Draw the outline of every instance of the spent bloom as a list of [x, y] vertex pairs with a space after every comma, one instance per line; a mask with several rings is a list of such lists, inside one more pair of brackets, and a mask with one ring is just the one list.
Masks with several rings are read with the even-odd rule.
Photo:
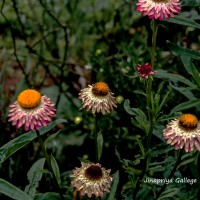
[[72, 183], [71, 181], [73, 187], [74, 187], [79, 191], [81, 196], [84, 196], [86, 193], [89, 198], [90, 198], [93, 196], [99, 197], [103, 197], [104, 193], [106, 192], [110, 192], [109, 188], [112, 180], [112, 177], [109, 175], [111, 170], [109, 169], [107, 170], [98, 163], [94, 164], [95, 163], [81, 163], [82, 166], [80, 168], [76, 168], [73, 170], [73, 174], [69, 177], [72, 177], [73, 178]]
[[195, 146], [200, 152], [200, 124], [196, 116], [192, 114], [183, 114], [177, 119], [175, 119], [171, 121], [163, 131], [164, 137], [167, 141], [168, 144], [174, 145], [176, 150], [184, 148], [186, 152], [191, 152], [193, 151]]
[[137, 10], [141, 12], [143, 16], [149, 16], [150, 19], [161, 20], [165, 19], [163, 18], [169, 19], [170, 17], [174, 17], [174, 13], [178, 14], [179, 12], [180, 14], [181, 7], [181, 3], [178, 1], [180, 0], [138, 0], [137, 6]]
[[101, 113], [104, 114], [107, 112], [113, 111], [114, 107], [117, 107], [115, 98], [109, 88], [107, 84], [103, 82], [97, 82], [97, 83], [90, 85], [88, 85], [88, 87], [81, 90], [79, 94], [79, 98], [83, 101], [83, 108], [87, 109], [85, 110], [87, 111], [91, 110], [93, 114], [97, 113]]
[[140, 66], [141, 65], [136, 66], [136, 67], [138, 71], [138, 75], [139, 73], [140, 77], [147, 79], [149, 78], [149, 75], [155, 75], [155, 71], [151, 69], [153, 68], [152, 67], [151, 63], [147, 63], [145, 64], [144, 64]]
[[43, 96], [37, 91], [33, 89], [29, 89], [22, 91], [18, 96], [17, 101], [16, 101], [12, 104], [8, 107], [10, 107], [9, 114], [8, 113], [9, 118], [8, 121], [11, 122], [14, 127], [15, 125], [17, 129], [24, 125], [25, 132], [26, 131], [36, 129], [38, 130], [40, 126], [45, 126], [51, 121], [50, 117], [54, 117], [56, 116], [55, 112], [56, 110], [54, 107], [53, 109], [54, 103], [50, 101], [50, 98]]

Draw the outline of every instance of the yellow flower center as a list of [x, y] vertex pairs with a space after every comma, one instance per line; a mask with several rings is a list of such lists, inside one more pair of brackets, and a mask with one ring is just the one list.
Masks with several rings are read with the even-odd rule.
[[36, 107], [40, 104], [41, 98], [41, 94], [37, 91], [33, 89], [27, 89], [20, 93], [17, 99], [18, 104], [22, 107], [26, 109], [31, 109]]
[[186, 130], [194, 130], [198, 125], [198, 120], [196, 116], [192, 114], [184, 114], [180, 116], [179, 121], [179, 125]]
[[94, 84], [92, 88], [92, 91], [94, 95], [99, 96], [106, 96], [108, 94], [109, 90], [109, 88], [107, 84], [103, 82], [99, 82], [95, 84]]

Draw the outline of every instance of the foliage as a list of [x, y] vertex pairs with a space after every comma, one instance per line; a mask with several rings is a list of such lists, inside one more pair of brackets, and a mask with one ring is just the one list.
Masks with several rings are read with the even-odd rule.
[[[199, 164], [199, 153], [196, 149], [190, 153], [184, 153], [181, 158], [178, 152], [163, 139], [163, 131], [170, 120], [177, 118], [183, 113], [194, 113], [199, 119], [200, 105], [200, 72], [198, 67], [200, 60], [199, 32], [200, 22], [199, 12], [200, 4], [198, 0], [182, 0], [183, 7], [181, 13], [173, 18], [157, 22], [158, 28], [154, 70], [157, 72], [152, 78], [152, 90], [148, 99], [148, 81], [139, 77], [136, 66], [151, 61], [153, 25], [147, 17], [143, 17], [136, 9], [136, 0], [69, 0], [59, 1], [47, 0], [30, 1], [2, 0], [0, 4], [0, 35], [1, 39], [0, 50], [0, 128], [1, 132], [0, 143], [0, 199], [32, 199], [36, 200], [49, 199], [61, 199], [52, 179], [56, 180], [66, 200], [79, 199], [79, 193], [72, 188], [70, 175], [73, 169], [80, 166], [80, 162], [94, 162], [99, 161], [105, 168], [110, 169], [113, 179], [110, 189], [110, 193], [105, 194], [102, 200], [123, 199], [127, 200], [134, 199], [142, 200], [165, 199], [198, 200], [200, 183]], [[16, 130], [7, 120], [9, 105], [15, 101], [19, 93], [26, 88], [35, 88], [52, 99], [57, 110], [57, 116], [49, 125], [40, 128], [39, 133], [44, 142], [44, 147], [49, 156], [49, 164], [45, 159], [35, 130], [24, 133], [23, 129]], [[81, 102], [78, 98], [79, 91], [88, 85], [99, 81], [105, 81], [116, 96], [120, 97], [115, 111], [100, 117], [95, 116], [81, 108]], [[144, 180], [165, 180], [169, 177], [175, 165], [176, 167], [171, 183], [151, 183]], [[196, 179], [198, 183], [177, 182], [178, 178]], [[164, 191], [160, 194], [164, 184]], [[84, 195], [83, 200], [88, 198]]]

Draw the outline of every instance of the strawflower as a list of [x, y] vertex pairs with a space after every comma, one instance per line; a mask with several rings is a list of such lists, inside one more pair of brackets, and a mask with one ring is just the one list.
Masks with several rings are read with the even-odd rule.
[[73, 178], [72, 183], [71, 181], [73, 187], [74, 187], [79, 191], [81, 196], [84, 196], [86, 193], [89, 198], [90, 198], [94, 196], [99, 197], [103, 197], [104, 193], [106, 192], [110, 192], [109, 188], [112, 180], [112, 177], [109, 175], [111, 170], [109, 169], [107, 170], [98, 163], [95, 164], [91, 163], [81, 163], [82, 166], [80, 168], [76, 168], [73, 170], [73, 174], [70, 176]]
[[109, 88], [107, 84], [103, 82], [97, 82], [97, 83], [90, 85], [89, 84], [87, 88], [82, 89], [80, 93], [79, 92], [79, 97], [83, 102], [83, 108], [87, 109], [86, 110], [86, 111], [90, 111], [91, 110], [93, 114], [97, 113], [101, 113], [104, 114], [107, 112], [113, 111], [114, 107], [117, 107], [115, 98]]
[[161, 20], [165, 19], [163, 18], [169, 19], [170, 17], [174, 17], [174, 13], [178, 14], [179, 12], [180, 14], [181, 7], [181, 3], [178, 1], [180, 0], [138, 0], [137, 6], [137, 10], [141, 12], [143, 16], [149, 16], [150, 19]]
[[136, 67], [138, 71], [138, 75], [139, 73], [140, 77], [147, 79], [149, 78], [149, 75], [155, 75], [155, 71], [151, 69], [153, 68], [152, 67], [151, 63], [147, 63], [145, 64], [144, 64], [140, 66], [141, 65], [136, 66]]
[[50, 98], [43, 96], [37, 91], [33, 89], [29, 89], [22, 91], [18, 96], [17, 101], [16, 101], [8, 107], [10, 107], [10, 108], [8, 116], [9, 116], [8, 122], [12, 122], [13, 127], [14, 125], [18, 129], [24, 125], [25, 132], [26, 131], [28, 131], [36, 129], [38, 130], [40, 126], [45, 126], [51, 121], [50, 117], [54, 117], [56, 116], [55, 112], [56, 110], [54, 107], [53, 109], [54, 103], [50, 101]]
[[167, 126], [167, 128], [163, 130], [164, 138], [167, 139], [167, 143], [175, 146], [175, 150], [184, 148], [186, 152], [193, 152], [195, 145], [199, 152], [200, 150], [200, 124], [196, 116], [192, 114], [183, 114], [178, 118], [180, 119], [175, 119], [170, 122]]

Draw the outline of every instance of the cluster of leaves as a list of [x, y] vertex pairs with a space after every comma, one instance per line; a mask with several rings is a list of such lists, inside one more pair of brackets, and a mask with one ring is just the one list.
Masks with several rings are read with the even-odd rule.
[[[0, 126], [2, 134], [0, 138], [0, 175], [0, 193], [16, 199], [59, 199], [58, 194], [52, 192], [52, 186], [48, 178], [45, 174], [49, 173], [45, 168], [45, 163], [37, 148], [36, 135], [34, 131], [19, 136], [11, 126], [6, 123], [8, 104], [14, 101], [21, 90], [28, 87], [39, 89], [56, 103], [57, 111], [57, 118], [64, 118], [68, 120], [67, 124], [59, 125], [62, 129], [62, 134], [57, 132], [49, 136], [47, 132], [65, 120], [57, 120], [40, 130], [41, 134], [46, 138], [46, 148], [56, 156], [51, 159], [53, 168], [62, 189], [66, 195], [66, 199], [72, 199], [73, 193], [70, 183], [69, 174], [74, 167], [80, 166], [80, 160], [94, 160], [94, 137], [92, 133], [95, 127], [95, 120], [91, 114], [79, 109], [82, 103], [77, 99], [80, 89], [90, 83], [102, 80], [108, 83], [111, 89], [117, 96], [122, 95], [125, 100], [124, 105], [118, 104], [117, 110], [110, 114], [102, 117], [98, 122], [99, 129], [102, 130], [98, 137], [99, 145], [99, 156], [103, 165], [115, 172], [110, 194], [103, 199], [132, 199], [132, 193], [138, 178], [142, 173], [141, 169], [145, 155], [144, 140], [148, 122], [147, 118], [144, 85], [138, 78], [135, 66], [150, 61], [151, 43], [151, 26], [148, 18], [142, 17], [136, 10], [135, 1], [125, 0], [80, 1], [76, 0], [54, 1], [49, 0], [9, 1], [3, 0], [1, 3], [0, 34], [2, 41], [0, 45], [1, 90], [0, 111]], [[162, 178], [168, 176], [177, 158], [173, 148], [165, 144], [162, 135], [162, 131], [168, 121], [180, 115], [181, 112], [190, 112], [199, 115], [200, 107], [200, 78], [198, 68], [200, 58], [199, 47], [199, 1], [191, 0], [182, 1], [184, 6], [180, 15], [174, 18], [160, 23], [158, 34], [155, 69], [157, 73], [154, 79], [152, 99], [152, 112], [154, 117], [155, 127], [153, 131], [152, 147], [150, 152], [151, 156], [148, 172], [145, 177]], [[200, 181], [198, 151], [184, 155], [175, 176], [180, 177], [187, 176], [198, 180], [196, 185], [183, 184], [181, 189], [178, 184], [170, 184], [159, 199], [197, 199]], [[153, 199], [162, 186], [153, 184], [141, 182], [137, 195], [137, 199]]]

